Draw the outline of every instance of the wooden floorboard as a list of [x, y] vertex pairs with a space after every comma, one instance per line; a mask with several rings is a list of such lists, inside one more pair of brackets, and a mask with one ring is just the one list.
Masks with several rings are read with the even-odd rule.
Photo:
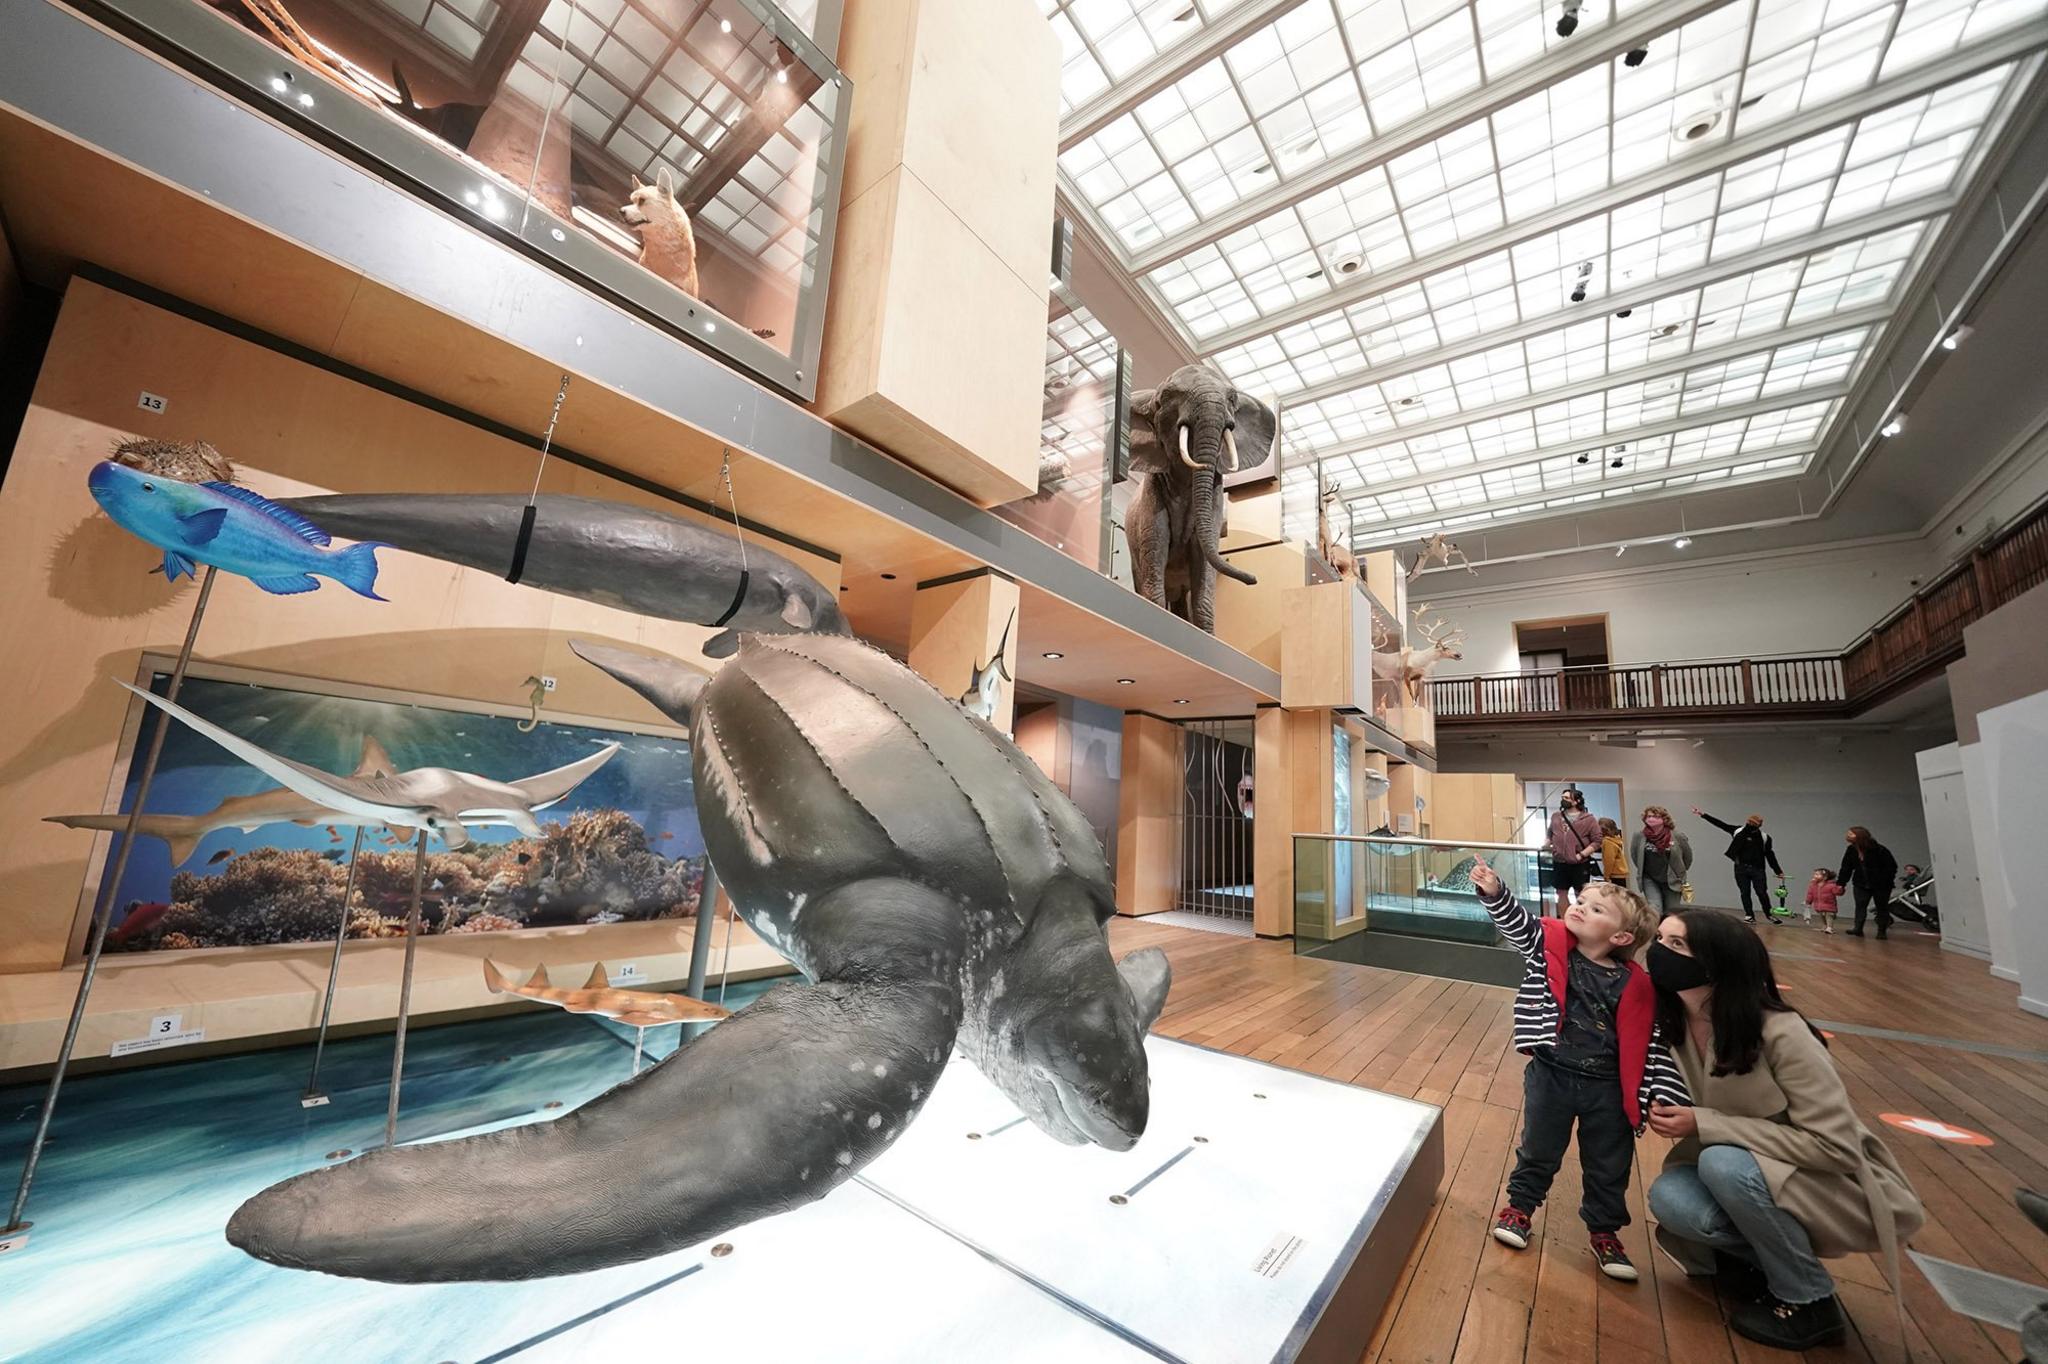
[[[1670, 1144], [1648, 1135], [1639, 1143], [1623, 1239], [1643, 1278], [1631, 1286], [1598, 1275], [1578, 1215], [1577, 1151], [1568, 1154], [1527, 1252], [1512, 1252], [1489, 1238], [1519, 1137], [1523, 1058], [1510, 1047], [1511, 990], [1297, 957], [1289, 946], [1118, 918], [1110, 928], [1117, 953], [1157, 944], [1173, 960], [1174, 986], [1155, 1029], [1163, 1035], [1443, 1106], [1446, 1166], [1435, 1202], [1394, 1286], [1361, 1364], [1578, 1364], [1792, 1364], [1803, 1357], [1757, 1347], [1729, 1332], [1712, 1284], [1686, 1279], [1652, 1250], [1643, 1200]], [[1897, 1154], [1930, 1213], [1913, 1245], [1925, 1253], [2034, 1282], [2048, 1282], [2048, 1242], [2012, 1204], [2016, 1186], [2048, 1190], [2048, 1021], [2018, 1011], [2015, 988], [1991, 977], [1984, 966], [1906, 928], [1884, 944], [1788, 924], [1763, 931], [1790, 1001], [1816, 1020], [2034, 1052], [2021, 1058], [1838, 1030], [1829, 1043], [1856, 1109]], [[1998, 1364], [2019, 1359], [2017, 1337], [1955, 1316], [1910, 1263], [1904, 1288], [1912, 1360], [1927, 1364]], [[1812, 1364], [1906, 1364], [1889, 1288], [1874, 1256], [1830, 1262], [1853, 1329], [1845, 1345], [1807, 1353]], [[1992, 1137], [1990, 1148], [1953, 1145], [1882, 1125], [1878, 1113], [1933, 1117]]]

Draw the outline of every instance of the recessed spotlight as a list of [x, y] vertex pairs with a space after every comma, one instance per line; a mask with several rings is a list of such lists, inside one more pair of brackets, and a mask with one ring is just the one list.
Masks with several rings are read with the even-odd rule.
[[732, 30], [732, 25], [729, 18], [722, 18], [720, 21], [720, 30], [722, 34], [730, 34]]
[[1657, 329], [1654, 335], [1660, 338], [1665, 338], [1674, 335], [1679, 329], [1680, 323], [1668, 323]]
[[1941, 347], [1945, 350], [1953, 351], [1972, 334], [1974, 329], [1967, 325], [1958, 325], [1945, 336], [1941, 343]]
[[1620, 319], [1625, 319], [1632, 316], [1633, 308], [1624, 308], [1617, 311], [1615, 316]]
[[1270, 162], [1266, 162], [1254, 168], [1252, 173], [1255, 175], [1266, 175], [1271, 173], [1273, 168]]
[[776, 69], [776, 80], [782, 84], [787, 84], [788, 80], [788, 71], [786, 67]]
[[898, 575], [892, 572], [883, 572], [879, 574], [880, 579], [884, 581], [892, 581], [896, 579]]
[[1317, 268], [1304, 277], [1310, 280], [1322, 278], [1326, 272], [1322, 267]]
[[1349, 275], [1355, 273], [1362, 268], [1363, 262], [1361, 257], [1354, 255], [1342, 258], [1337, 263], [1337, 268], [1340, 274]]
[[1189, 700], [1182, 698], [1176, 698], [1173, 703], [1176, 705], [1185, 705], [1190, 704]]
[[1412, 396], [1406, 396], [1398, 400], [1398, 405], [1403, 407], [1412, 405], [1417, 400]]
[[1116, 679], [1118, 685], [1130, 686], [1135, 684], [1135, 679], [1127, 678]]
[[1880, 436], [1887, 438], [1894, 437], [1902, 433], [1906, 424], [1906, 415], [1901, 412], [1893, 415], [1880, 429]]
[[1692, 537], [1688, 536], [1679, 536], [1672, 542], [1675, 549], [1683, 550], [1691, 546], [1693, 542]]
[[1624, 59], [1625, 66], [1632, 68], [1641, 66], [1648, 56], [1648, 46], [1633, 48], [1625, 54]]
[[847, 586], [843, 585], [838, 589], [840, 593], [846, 593], [851, 589]]
[[1058, 660], [1064, 657], [1063, 653], [1055, 651], [1047, 651], [1042, 654], [1043, 658], [1050, 660]]

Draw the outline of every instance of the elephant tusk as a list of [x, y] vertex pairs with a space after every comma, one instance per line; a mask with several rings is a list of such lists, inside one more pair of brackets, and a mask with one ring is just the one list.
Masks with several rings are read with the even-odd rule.
[[1234, 428], [1226, 427], [1225, 432], [1225, 441], [1228, 459], [1226, 472], [1235, 473], [1239, 467], [1239, 457], [1234, 438]]
[[1179, 444], [1181, 460], [1192, 470], [1198, 473], [1202, 471], [1202, 466], [1192, 458], [1189, 449], [1189, 428], [1183, 424], [1180, 428], [1180, 440]]

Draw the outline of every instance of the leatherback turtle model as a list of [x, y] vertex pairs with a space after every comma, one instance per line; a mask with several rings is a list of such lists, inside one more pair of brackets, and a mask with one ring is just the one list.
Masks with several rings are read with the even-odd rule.
[[747, 923], [800, 966], [810, 983], [780, 985], [651, 1069], [559, 1119], [444, 1143], [386, 1149], [284, 1181], [247, 1202], [230, 1221], [229, 1240], [274, 1263], [397, 1282], [529, 1278], [598, 1268], [668, 1252], [827, 1194], [890, 1146], [927, 1099], [956, 1046], [1042, 1130], [1062, 1142], [1128, 1150], [1144, 1131], [1150, 1102], [1143, 1038], [1166, 996], [1170, 971], [1157, 948], [1112, 961], [1104, 925], [1112, 910], [1111, 878], [1099, 840], [1066, 796], [1009, 740], [884, 653], [844, 634], [744, 634], [736, 656], [710, 678], [676, 661], [591, 644], [576, 649], [691, 730], [697, 808], [709, 855]]

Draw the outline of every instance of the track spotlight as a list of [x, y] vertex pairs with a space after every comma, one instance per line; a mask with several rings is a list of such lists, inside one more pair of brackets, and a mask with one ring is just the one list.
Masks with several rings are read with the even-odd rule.
[[1576, 285], [1570, 295], [1570, 301], [1576, 304], [1584, 302], [1587, 296], [1587, 292], [1584, 283]]
[[1623, 556], [1629, 546], [1625, 543], [1617, 546], [1616, 557], [1618, 558]]
[[1632, 316], [1633, 308], [1624, 308], [1617, 311], [1615, 316], [1620, 319], [1625, 319]]
[[1957, 349], [1961, 343], [1972, 334], [1973, 328], [1967, 325], [1958, 325], [1945, 336], [1941, 343], [1942, 349], [1952, 351]]
[[1563, 0], [1562, 11], [1556, 25], [1556, 34], [1561, 38], [1568, 38], [1575, 32], [1579, 22], [1579, 13], [1584, 0]]
[[1590, 463], [1590, 454], [1581, 452], [1576, 458], [1576, 463], [1583, 465]]
[[1688, 536], [1679, 536], [1672, 542], [1674, 548], [1681, 550], [1688, 548], [1693, 542], [1692, 537]]
[[1625, 54], [1624, 59], [1625, 66], [1632, 68], [1641, 66], [1648, 56], [1648, 49], [1646, 45], [1632, 49]]
[[1880, 436], [1887, 438], [1895, 437], [1904, 431], [1906, 423], [1906, 415], [1901, 412], [1893, 415], [1880, 429]]
[[1624, 460], [1617, 456], [1610, 461], [1609, 467], [1613, 469], [1620, 469], [1624, 467]]

